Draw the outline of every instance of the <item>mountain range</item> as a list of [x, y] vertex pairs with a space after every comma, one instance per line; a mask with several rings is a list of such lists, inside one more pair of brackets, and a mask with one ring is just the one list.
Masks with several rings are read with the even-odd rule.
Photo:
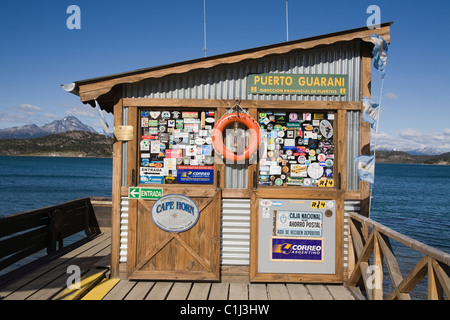
[[82, 123], [79, 119], [74, 116], [67, 116], [60, 120], [56, 120], [44, 125], [40, 126], [34, 124], [30, 124], [8, 128], [0, 129], [0, 139], [28, 139], [41, 137], [49, 135], [63, 133], [69, 131], [82, 131], [94, 133], [99, 133], [91, 127], [87, 125]]

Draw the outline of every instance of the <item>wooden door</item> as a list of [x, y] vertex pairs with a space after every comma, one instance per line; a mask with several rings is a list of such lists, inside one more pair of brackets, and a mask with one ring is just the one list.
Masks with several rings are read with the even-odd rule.
[[168, 232], [158, 227], [153, 221], [150, 214], [152, 205], [156, 201], [136, 200], [130, 200], [129, 217], [127, 270], [128, 278], [133, 279], [176, 280], [220, 280], [220, 220], [221, 192], [214, 189], [200, 196], [189, 196], [197, 204], [199, 211], [199, 217], [197, 223], [189, 230], [182, 232]]

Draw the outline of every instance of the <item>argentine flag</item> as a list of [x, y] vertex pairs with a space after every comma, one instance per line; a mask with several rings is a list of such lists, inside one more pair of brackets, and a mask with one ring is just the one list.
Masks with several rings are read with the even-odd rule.
[[355, 160], [358, 164], [358, 175], [360, 180], [366, 181], [372, 184], [374, 183], [375, 160], [375, 155], [370, 156], [366, 155], [358, 155], [360, 156], [355, 156]]
[[375, 103], [364, 96], [362, 101], [363, 103], [364, 110], [362, 116], [362, 120], [369, 123], [372, 129], [372, 130], [376, 131], [376, 126], [379, 116], [379, 104]]
[[378, 35], [376, 34], [371, 34], [370, 36], [373, 40], [375, 44], [372, 54], [374, 58], [374, 67], [380, 71], [382, 75], [383, 78], [385, 74], [386, 61], [387, 59], [388, 46], [384, 39]]

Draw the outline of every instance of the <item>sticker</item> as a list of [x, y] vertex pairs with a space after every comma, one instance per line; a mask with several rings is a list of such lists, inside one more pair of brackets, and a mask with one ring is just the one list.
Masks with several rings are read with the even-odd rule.
[[287, 185], [291, 185], [302, 186], [303, 184], [303, 178], [291, 177], [287, 177]]
[[277, 178], [275, 181], [275, 185], [278, 186], [282, 186], [283, 184], [283, 180], [281, 178]]
[[169, 119], [170, 117], [170, 112], [168, 111], [163, 111], [161, 114], [162, 119]]
[[184, 123], [185, 122], [181, 119], [182, 120], [176, 120], [176, 129], [183, 129]]
[[174, 119], [178, 119], [180, 114], [180, 112], [178, 111], [172, 111], [172, 115]]
[[201, 145], [205, 144], [206, 140], [205, 142], [205, 139], [201, 138], [197, 138], [196, 140], [195, 138], [195, 144], [197, 145]]
[[182, 112], [182, 118], [198, 118], [198, 112]]
[[269, 173], [271, 175], [281, 175], [282, 169], [280, 166], [276, 165], [272, 166], [270, 166]]
[[331, 138], [333, 135], [333, 128], [331, 124], [328, 120], [322, 120], [320, 123], [320, 131], [324, 138]]
[[310, 206], [310, 208], [315, 209], [321, 209], [325, 208], [327, 204], [326, 201], [322, 201], [319, 200], [315, 201], [311, 201]]
[[290, 146], [295, 147], [295, 139], [285, 139], [284, 141], [284, 145], [286, 146]]
[[318, 186], [321, 187], [333, 187], [334, 185], [334, 180], [330, 179], [321, 179], [320, 181], [319, 179]]
[[173, 158], [182, 158], [183, 152], [183, 150], [181, 149], [167, 149], [166, 152], [166, 158], [172, 159]]
[[204, 120], [208, 123], [214, 123], [215, 121], [215, 119], [211, 117], [209, 117]]
[[276, 124], [274, 127], [274, 130], [279, 131], [283, 130], [282, 129], [282, 126], [280, 124]]
[[260, 201], [260, 205], [264, 207], [268, 207], [272, 206], [272, 201], [267, 199], [263, 199]]
[[[202, 155], [207, 156], [211, 156], [212, 154], [212, 146], [210, 145], [202, 145]], [[205, 159], [206, 161], [206, 158]]]
[[149, 111], [141, 111], [141, 117], [148, 117], [149, 115]]
[[196, 147], [194, 146], [186, 146], [185, 151], [186, 149], [186, 154], [184, 155], [189, 156], [195, 156], [196, 152]]
[[140, 145], [140, 150], [143, 151], [149, 151], [150, 145], [148, 140], [141, 140]]
[[317, 120], [323, 120], [324, 118], [324, 114], [322, 113], [314, 113], [314, 119]]
[[186, 123], [185, 121], [184, 129], [188, 132], [198, 132], [199, 130], [199, 125], [196, 123]]
[[317, 262], [323, 262], [323, 239], [292, 238], [284, 237], [272, 237], [271, 242], [271, 261], [294, 261]]
[[307, 172], [309, 177], [310, 177], [313, 179], [318, 179], [323, 176], [324, 168], [320, 166], [316, 161], [315, 163], [311, 163], [308, 167]]
[[298, 120], [298, 115], [295, 113], [290, 113], [289, 116], [289, 121], [290, 121], [294, 122]]
[[306, 165], [296, 164], [291, 164], [291, 168], [290, 169], [291, 173], [291, 177], [307, 177], [307, 167]]
[[160, 111], [150, 111], [149, 114], [152, 119], [157, 119], [161, 113]]
[[322, 212], [294, 211], [276, 211], [275, 224], [275, 234], [278, 236], [301, 237], [322, 237], [323, 216]]
[[140, 175], [140, 183], [143, 184], [164, 184], [164, 176], [156, 175]]
[[140, 167], [140, 175], [162, 175], [163, 172], [163, 168], [149, 167]]
[[214, 166], [177, 166], [177, 183], [200, 183], [209, 184], [214, 182]]
[[160, 153], [161, 151], [161, 145], [159, 140], [152, 140], [151, 142], [150, 153]]

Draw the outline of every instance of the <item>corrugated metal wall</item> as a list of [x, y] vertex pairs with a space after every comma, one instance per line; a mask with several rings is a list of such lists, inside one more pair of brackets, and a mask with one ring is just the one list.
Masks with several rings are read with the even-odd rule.
[[129, 208], [129, 204], [128, 197], [122, 197], [121, 199], [120, 210], [120, 241], [119, 258], [119, 262], [122, 263], [126, 263], [127, 259], [128, 239], [128, 226]]
[[357, 165], [355, 161], [354, 162], [354, 157], [360, 154], [360, 132], [361, 134], [360, 125], [360, 111], [348, 111], [347, 114], [347, 190], [359, 190], [359, 180], [357, 170]]
[[249, 265], [250, 245], [250, 199], [222, 199], [221, 232], [221, 265]]
[[[275, 100], [320, 101], [360, 101], [360, 45], [358, 41], [354, 41], [315, 49], [296, 51], [285, 54], [269, 56], [259, 59], [248, 60], [233, 64], [226, 64], [207, 69], [200, 69], [181, 74], [170, 75], [162, 78], [149, 79], [136, 83], [124, 85], [124, 98], [153, 98], [206, 99]], [[291, 95], [259, 95], [247, 93], [247, 75], [254, 73], [267, 73], [270, 72], [296, 74], [349, 74], [349, 94], [345, 96], [313, 96]]]

